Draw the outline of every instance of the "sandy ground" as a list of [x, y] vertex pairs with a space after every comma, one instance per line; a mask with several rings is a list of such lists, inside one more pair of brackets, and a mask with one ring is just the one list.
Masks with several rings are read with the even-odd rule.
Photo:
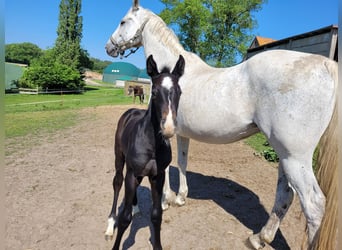
[[[105, 242], [104, 235], [113, 197], [112, 182], [114, 170], [113, 140], [118, 117], [130, 106], [106, 106], [77, 111], [81, 118], [76, 126], [51, 134], [35, 137], [29, 136], [6, 140], [6, 157], [5, 180], [6, 191], [5, 202], [7, 220], [6, 224], [5, 245], [8, 250], [84, 249], [94, 250], [111, 249], [113, 241]], [[277, 166], [253, 155], [253, 150], [242, 141], [227, 145], [213, 145], [190, 141], [188, 172], [189, 197], [184, 207], [171, 207], [164, 212], [161, 235], [164, 249], [234, 249], [251, 249], [247, 239], [253, 232], [258, 232], [265, 223], [273, 204], [277, 177]], [[122, 243], [123, 249], [151, 249], [151, 226], [149, 217], [151, 202], [148, 181], [144, 180], [138, 191], [139, 204], [141, 211], [141, 215], [134, 217], [132, 224], [125, 233]], [[275, 241], [263, 249], [299, 249], [305, 227], [297, 196], [277, 234]], [[171, 183], [174, 190], [178, 187], [177, 167], [171, 167]], [[175, 146], [172, 165], [176, 166]], [[171, 145], [176, 145], [174, 138]]]

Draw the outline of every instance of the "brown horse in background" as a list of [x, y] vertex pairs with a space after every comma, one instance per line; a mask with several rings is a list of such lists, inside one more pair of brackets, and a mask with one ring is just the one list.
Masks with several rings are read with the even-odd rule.
[[130, 85], [128, 88], [128, 95], [131, 95], [133, 91], [133, 103], [135, 104], [136, 95], [137, 97], [138, 95], [140, 102], [141, 105], [144, 101], [144, 94], [143, 87], [139, 86], [134, 86]]

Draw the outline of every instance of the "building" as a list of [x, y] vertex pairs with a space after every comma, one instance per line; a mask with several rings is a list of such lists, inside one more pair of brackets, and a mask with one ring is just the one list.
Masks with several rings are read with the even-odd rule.
[[103, 74], [102, 80], [103, 82], [112, 83], [119, 87], [124, 87], [126, 81], [144, 81], [149, 83], [149, 78], [147, 74], [145, 75], [143, 71], [138, 68], [134, 65], [130, 63], [124, 62], [113, 62], [113, 63], [109, 65], [104, 69]]
[[5, 62], [5, 90], [7, 93], [12, 92], [17, 92], [18, 90], [16, 85], [15, 82], [19, 80], [23, 74], [25, 66], [26, 67], [28, 66], [26, 65], [10, 63]]
[[266, 50], [275, 49], [284, 49], [305, 52], [322, 55], [338, 61], [338, 27], [335, 25], [331, 25], [320, 29], [297, 35], [279, 40], [275, 40], [267, 38], [255, 37], [248, 50], [244, 60], [246, 60], [256, 54]]

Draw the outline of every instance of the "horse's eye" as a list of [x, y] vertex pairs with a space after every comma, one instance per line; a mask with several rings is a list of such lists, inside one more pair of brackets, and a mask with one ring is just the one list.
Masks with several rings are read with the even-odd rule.
[[121, 21], [120, 24], [120, 25], [124, 25], [125, 23], [125, 21]]
[[152, 94], [152, 98], [156, 98], [157, 93], [157, 89], [152, 89], [152, 93], [150, 94]]

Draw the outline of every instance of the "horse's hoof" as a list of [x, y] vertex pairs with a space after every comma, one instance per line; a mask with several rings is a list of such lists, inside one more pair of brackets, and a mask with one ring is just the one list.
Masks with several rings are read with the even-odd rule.
[[184, 198], [181, 196], [177, 195], [176, 199], [175, 200], [175, 204], [179, 206], [181, 206], [185, 205], [185, 198]]
[[164, 211], [168, 209], [169, 207], [169, 203], [165, 202], [162, 202], [162, 210]]
[[261, 249], [265, 247], [265, 243], [261, 241], [260, 235], [259, 234], [255, 234], [249, 237], [249, 241], [253, 247], [253, 248], [257, 250]]

